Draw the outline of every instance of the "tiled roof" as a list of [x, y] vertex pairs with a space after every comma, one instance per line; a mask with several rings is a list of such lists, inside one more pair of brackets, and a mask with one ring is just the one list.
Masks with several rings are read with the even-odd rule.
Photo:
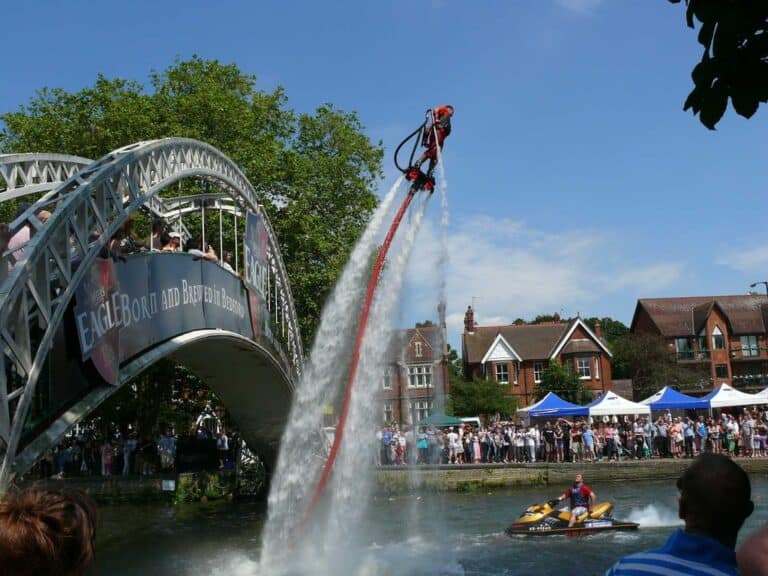
[[[397, 331], [394, 337], [392, 338], [388, 355], [392, 362], [404, 361], [407, 363], [429, 362], [439, 357], [442, 345], [440, 335], [440, 331], [437, 326], [427, 326], [418, 328], [411, 328]], [[417, 358], [409, 346], [411, 342], [416, 336], [420, 336], [427, 345], [422, 351], [422, 356]]]
[[569, 329], [572, 324], [560, 323], [547, 323], [549, 324], [496, 326], [486, 327], [476, 327], [475, 333], [463, 333], [463, 346], [466, 361], [471, 364], [480, 363], [496, 337], [499, 333], [510, 344], [523, 360], [544, 360], [549, 358], [557, 344]]
[[570, 354], [588, 352], [599, 352], [600, 349], [595, 342], [590, 339], [575, 339], [568, 342], [562, 350], [562, 354]]
[[729, 296], [717, 296], [638, 299], [638, 308], [644, 308], [662, 334], [667, 337], [696, 335], [700, 332], [713, 308], [716, 304], [721, 310], [728, 320], [732, 334], [748, 334], [765, 333], [768, 329], [768, 297], [761, 295], [733, 295]]

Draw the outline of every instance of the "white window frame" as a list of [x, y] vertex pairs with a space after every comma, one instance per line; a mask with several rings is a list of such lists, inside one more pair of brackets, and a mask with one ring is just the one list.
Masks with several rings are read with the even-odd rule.
[[759, 350], [758, 335], [740, 335], [741, 352], [743, 357], [755, 357], [759, 356]]
[[[576, 367], [578, 375], [580, 380], [591, 380], [592, 378], [591, 358], [587, 356], [588, 357], [576, 357]], [[582, 366], [582, 361], [586, 361], [586, 366]], [[583, 374], [584, 371], [587, 374]]]
[[393, 415], [394, 417], [392, 402], [387, 400], [383, 405], [383, 418], [385, 423], [391, 423], [393, 420]]
[[433, 388], [433, 380], [432, 378], [433, 372], [431, 364], [419, 364], [417, 365], [410, 365], [407, 367], [408, 371], [408, 388], [412, 389], [427, 388]]
[[387, 390], [391, 390], [392, 388], [392, 383], [391, 374], [388, 370], [383, 379], [382, 385], [382, 389]]
[[544, 362], [534, 362], [533, 368], [534, 378], [534, 383], [541, 383], [544, 369]]
[[513, 383], [515, 386], [519, 385], [520, 366], [519, 363], [515, 362], [514, 364], [513, 362], [513, 370], [514, 376]]
[[[712, 333], [712, 350], [721, 350], [725, 349], [725, 339], [723, 334], [719, 327], [716, 325]], [[722, 346], [717, 347], [716, 342], [716, 337], [722, 337]]]
[[600, 356], [594, 358], [594, 369], [595, 375], [594, 379], [596, 380], [600, 380], [600, 360], [601, 360]]
[[[496, 363], [494, 369], [497, 383], [503, 385], [507, 385], [510, 383], [509, 376], [509, 363]], [[503, 371], [506, 375], [506, 380], [501, 380], [500, 370], [503, 366]]]
[[415, 355], [415, 357], [420, 358], [422, 357], [422, 343], [418, 341], [414, 343]]
[[419, 400], [413, 400], [409, 402], [409, 412], [412, 418], [415, 417], [415, 421], [414, 424], [430, 416], [433, 408], [433, 401], [430, 399], [423, 399]]

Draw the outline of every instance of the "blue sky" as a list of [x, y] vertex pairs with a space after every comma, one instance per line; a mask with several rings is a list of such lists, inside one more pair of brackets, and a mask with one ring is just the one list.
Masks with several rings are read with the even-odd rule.
[[[486, 325], [544, 313], [610, 315], [629, 324], [637, 297], [744, 293], [752, 281], [768, 279], [768, 243], [765, 223], [766, 110], [748, 122], [729, 111], [716, 132], [709, 132], [681, 106], [691, 87], [690, 71], [700, 55], [695, 32], [685, 26], [683, 7], [660, 0], [637, 2], [617, 0], [400, 1], [270, 2], [13, 2], [3, 8], [5, 58], [0, 110], [14, 109], [44, 85], [76, 90], [93, 82], [97, 73], [146, 81], [148, 71], [167, 67], [176, 56], [198, 55], [233, 63], [258, 76], [264, 89], [284, 85], [293, 108], [307, 112], [325, 101], [358, 113], [371, 137], [384, 140], [388, 181], [394, 176], [389, 154], [400, 138], [420, 122], [424, 108], [444, 102], [455, 105], [454, 128], [444, 154], [451, 210], [448, 306], [452, 342], [457, 342], [463, 311], [476, 296], [477, 320]], [[430, 316], [435, 302], [425, 295], [430, 283], [429, 261], [438, 237], [433, 218], [420, 239], [408, 283], [412, 296], [402, 314], [403, 323]]]

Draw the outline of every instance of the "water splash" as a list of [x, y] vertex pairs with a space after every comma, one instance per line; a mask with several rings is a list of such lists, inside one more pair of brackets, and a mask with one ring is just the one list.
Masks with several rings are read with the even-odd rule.
[[401, 176], [385, 196], [375, 212], [368, 226], [353, 250], [349, 260], [323, 311], [311, 353], [301, 381], [296, 389], [288, 422], [281, 443], [281, 449], [268, 501], [268, 521], [264, 531], [263, 546], [265, 558], [284, 547], [312, 487], [306, 479], [315, 477], [323, 462], [319, 434], [323, 421], [323, 407], [333, 401], [332, 393], [339, 388], [335, 383], [344, 372], [357, 318], [353, 311], [359, 309], [361, 298], [360, 286], [366, 281], [372, 255], [376, 248], [378, 236], [404, 180]]
[[668, 508], [651, 504], [641, 508], [632, 510], [627, 517], [628, 521], [638, 523], [641, 528], [651, 528], [677, 526], [684, 524], [678, 516], [676, 512]]

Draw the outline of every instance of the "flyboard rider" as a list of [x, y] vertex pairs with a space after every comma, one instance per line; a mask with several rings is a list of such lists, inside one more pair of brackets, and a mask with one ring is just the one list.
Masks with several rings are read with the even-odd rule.
[[428, 159], [430, 162], [428, 167], [427, 174], [431, 174], [438, 161], [437, 151], [438, 147], [442, 150], [445, 140], [451, 132], [451, 119], [454, 113], [454, 108], [450, 105], [442, 105], [432, 109], [432, 123], [425, 128], [422, 140], [422, 144], [426, 149], [415, 163], [413, 167], [419, 169], [422, 163]]

